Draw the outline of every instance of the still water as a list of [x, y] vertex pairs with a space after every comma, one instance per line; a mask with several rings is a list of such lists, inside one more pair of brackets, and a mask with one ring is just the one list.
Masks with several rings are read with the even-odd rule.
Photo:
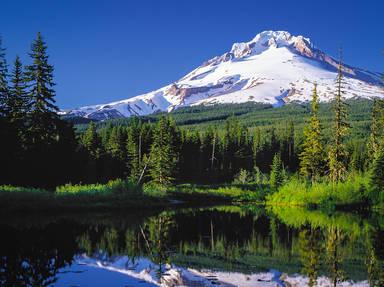
[[0, 286], [20, 287], [25, 286], [96, 287], [163, 286], [384, 286], [384, 219], [382, 215], [372, 214], [364, 217], [347, 213], [337, 213], [327, 214], [317, 211], [287, 208], [266, 209], [253, 206], [219, 206], [204, 208], [180, 208], [166, 211], [90, 214], [15, 216], [3, 217], [0, 222]]

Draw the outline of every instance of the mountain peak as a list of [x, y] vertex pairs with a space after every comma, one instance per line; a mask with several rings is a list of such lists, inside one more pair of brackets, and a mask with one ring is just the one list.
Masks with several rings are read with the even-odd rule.
[[286, 47], [293, 48], [299, 53], [309, 57], [313, 57], [313, 46], [309, 38], [306, 38], [300, 35], [298, 36], [294, 36], [290, 33], [286, 31], [274, 31], [270, 30], [268, 31], [264, 31], [256, 35], [251, 41], [247, 42], [234, 43], [230, 52], [236, 58], [241, 58], [241, 57], [259, 54], [271, 47], [275, 48]]
[[[223, 55], [212, 58], [174, 83], [148, 93], [124, 100], [107, 104], [84, 107], [66, 112], [70, 114], [99, 120], [137, 115], [145, 115], [160, 111], [170, 111], [178, 107], [202, 104], [207, 105], [223, 103], [242, 103], [250, 101], [271, 104], [277, 106], [292, 102], [305, 102], [309, 100], [313, 89], [313, 84], [317, 83], [318, 94], [321, 101], [329, 101], [333, 99], [333, 91], [334, 81], [337, 75], [338, 61], [315, 47], [308, 38], [299, 35], [295, 36], [286, 31], [263, 31], [247, 42], [234, 43], [231, 50]], [[381, 96], [383, 86], [380, 81], [382, 75], [346, 65], [342, 66], [345, 77], [345, 98], [360, 97], [369, 98]]]

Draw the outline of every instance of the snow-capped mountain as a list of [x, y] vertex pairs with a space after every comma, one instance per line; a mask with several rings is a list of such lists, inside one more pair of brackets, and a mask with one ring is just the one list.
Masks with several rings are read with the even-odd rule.
[[[87, 106], [63, 112], [64, 114], [102, 120], [112, 118], [128, 117], [134, 115], [145, 115], [160, 111], [171, 111], [178, 107], [203, 104], [256, 102], [269, 103], [277, 106], [292, 102], [304, 102], [310, 99], [314, 83], [318, 83], [318, 93], [322, 102], [332, 99], [334, 91], [334, 84], [337, 73], [337, 61], [314, 46], [310, 39], [300, 36], [294, 36], [285, 31], [265, 31], [258, 34], [251, 41], [242, 43], [235, 43], [230, 51], [206, 62], [176, 82], [154, 91], [124, 100], [100, 105]], [[382, 75], [346, 65], [344, 65], [345, 84], [346, 98], [359, 97], [369, 98], [383, 96], [383, 87], [380, 81]]]

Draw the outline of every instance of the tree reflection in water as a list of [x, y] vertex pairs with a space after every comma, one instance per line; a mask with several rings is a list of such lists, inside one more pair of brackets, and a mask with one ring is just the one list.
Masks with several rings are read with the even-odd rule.
[[321, 256], [323, 248], [323, 236], [321, 230], [318, 228], [314, 228], [309, 225], [304, 227], [299, 234], [299, 252], [301, 260], [303, 266], [302, 270], [304, 274], [308, 276], [309, 280], [308, 285], [311, 287], [316, 286], [320, 268], [321, 262]]
[[251, 209], [243, 207], [215, 207], [211, 208], [161, 212], [157, 215], [145, 216], [132, 215], [126, 216], [112, 215], [108, 218], [95, 217], [85, 220], [74, 218], [51, 222], [34, 226], [0, 225], [0, 286], [37, 287], [54, 286], [61, 268], [70, 265], [75, 255], [85, 253], [96, 260], [112, 262], [119, 256], [127, 256], [126, 269], [133, 270], [142, 258], [147, 258], [152, 262], [159, 279], [167, 277], [167, 266], [189, 267], [199, 269], [230, 271], [248, 274], [276, 269], [289, 275], [300, 273], [308, 277], [308, 286], [315, 286], [320, 276], [330, 277], [333, 286], [338, 286], [340, 282], [347, 278], [355, 280], [369, 280], [371, 286], [384, 286], [383, 257], [384, 250], [382, 225], [380, 217], [364, 219], [346, 214], [335, 214], [331, 216], [317, 212], [281, 210], [277, 212], [267, 213], [262, 209]]

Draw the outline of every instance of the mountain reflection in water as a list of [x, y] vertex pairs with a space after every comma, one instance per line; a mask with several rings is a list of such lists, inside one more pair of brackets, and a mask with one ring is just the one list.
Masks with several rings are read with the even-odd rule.
[[344, 213], [325, 214], [319, 211], [275, 207], [268, 210], [253, 206], [221, 206], [219, 207], [182, 209], [149, 214], [135, 213], [113, 214], [79, 214], [68, 216], [28, 216], [24, 218], [15, 216], [1, 220], [0, 259], [0, 286], [35, 287], [52, 286], [196, 286], [298, 286], [384, 286], [384, 241], [384, 217], [376, 214], [365, 217]]

